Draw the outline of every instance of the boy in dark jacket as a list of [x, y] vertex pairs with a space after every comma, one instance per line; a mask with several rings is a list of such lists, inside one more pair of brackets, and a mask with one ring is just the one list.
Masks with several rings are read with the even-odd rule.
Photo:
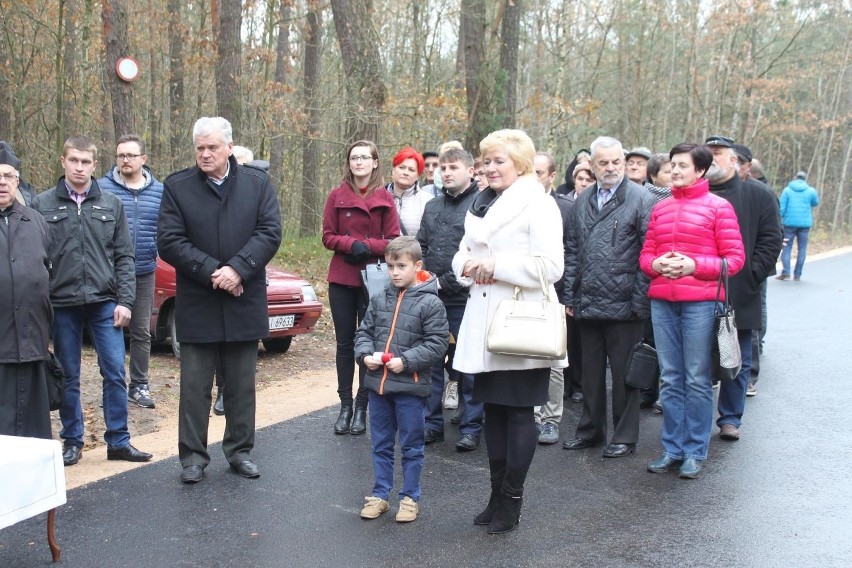
[[375, 478], [372, 495], [367, 497], [360, 517], [373, 520], [389, 509], [388, 500], [393, 483], [395, 439], [398, 431], [402, 455], [403, 485], [399, 493], [401, 500], [396, 522], [410, 522], [416, 520], [421, 489], [420, 480], [424, 457], [425, 404], [430, 392], [430, 367], [441, 364], [448, 345], [448, 326], [445, 308], [438, 296], [435, 276], [422, 270], [422, 252], [417, 240], [411, 236], [401, 236], [390, 242], [385, 251], [390, 281], [383, 293], [372, 297], [355, 339], [355, 357], [369, 369], [364, 380], [369, 391], [370, 426]]

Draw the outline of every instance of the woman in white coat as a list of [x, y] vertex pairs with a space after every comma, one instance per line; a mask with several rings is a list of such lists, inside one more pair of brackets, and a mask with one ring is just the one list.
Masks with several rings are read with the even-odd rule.
[[500, 130], [489, 135], [479, 144], [489, 187], [480, 193], [466, 215], [464, 236], [453, 262], [453, 269], [459, 279], [470, 287], [470, 295], [458, 336], [454, 366], [458, 371], [475, 374], [473, 398], [485, 403], [485, 437], [489, 460], [492, 492], [487, 508], [474, 519], [476, 525], [488, 525], [488, 533], [496, 534], [513, 530], [519, 521], [524, 482], [538, 443], [533, 407], [547, 402], [550, 367], [559, 364], [554, 361], [492, 354], [486, 350], [486, 333], [500, 301], [512, 297], [515, 285], [522, 287], [525, 300], [537, 300], [542, 296], [538, 267], [542, 263], [549, 287], [563, 275], [562, 223], [557, 205], [537, 180], [533, 169], [534, 145], [525, 132], [518, 130]]

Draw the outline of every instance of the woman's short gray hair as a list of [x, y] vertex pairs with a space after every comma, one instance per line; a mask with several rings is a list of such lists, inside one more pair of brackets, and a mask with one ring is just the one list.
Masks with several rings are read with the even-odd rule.
[[203, 136], [208, 136], [217, 132], [221, 134], [225, 144], [231, 144], [233, 140], [231, 123], [226, 119], [222, 117], [201, 117], [195, 123], [193, 127], [193, 140]]

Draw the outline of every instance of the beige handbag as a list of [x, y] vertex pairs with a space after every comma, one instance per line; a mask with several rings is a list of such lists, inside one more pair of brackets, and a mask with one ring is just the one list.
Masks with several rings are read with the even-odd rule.
[[565, 307], [553, 297], [545, 277], [544, 263], [540, 258], [536, 258], [542, 295], [542, 299], [538, 301], [526, 301], [522, 299], [522, 288], [515, 285], [513, 299], [505, 299], [501, 301], [489, 326], [486, 341], [486, 349], [492, 353], [527, 358], [557, 360], [565, 358], [567, 349], [567, 331]]

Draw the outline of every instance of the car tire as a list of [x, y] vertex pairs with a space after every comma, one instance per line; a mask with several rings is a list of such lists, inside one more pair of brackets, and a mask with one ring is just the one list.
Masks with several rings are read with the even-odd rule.
[[285, 353], [290, 348], [293, 337], [291, 336], [284, 336], [286, 337], [268, 338], [262, 340], [265, 351], [269, 353]]
[[175, 312], [174, 306], [169, 310], [168, 317], [168, 324], [170, 340], [170, 345], [174, 355], [179, 361], [180, 357], [180, 344], [176, 337]]

